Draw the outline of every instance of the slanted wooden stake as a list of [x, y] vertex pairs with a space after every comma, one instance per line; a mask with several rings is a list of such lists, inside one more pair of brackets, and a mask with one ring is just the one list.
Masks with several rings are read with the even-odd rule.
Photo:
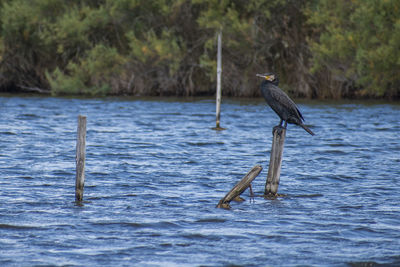
[[221, 96], [221, 80], [222, 66], [222, 62], [221, 64], [222, 59], [221, 52], [222, 54], [221, 41], [221, 33], [222, 35], [221, 31], [218, 35], [218, 43], [217, 62], [217, 86], [216, 105], [216, 128], [214, 129], [219, 129], [220, 127], [220, 114]]
[[76, 181], [75, 194], [75, 198], [77, 202], [81, 202], [83, 199], [84, 184], [85, 174], [84, 176], [85, 168], [85, 156], [86, 130], [86, 116], [83, 116], [79, 115], [78, 118], [77, 139], [76, 150]]
[[217, 208], [222, 208], [229, 209], [230, 207], [229, 203], [234, 199], [239, 196], [249, 187], [251, 183], [259, 174], [262, 170], [262, 168], [260, 165], [256, 165], [243, 177], [241, 181], [240, 181], [227, 193], [225, 197], [220, 200], [217, 206]]
[[285, 138], [286, 133], [286, 129], [280, 126], [275, 126], [273, 129], [273, 139], [268, 172], [265, 188], [265, 193], [264, 193], [266, 197], [276, 197], [278, 189], [280, 178], [281, 165]]

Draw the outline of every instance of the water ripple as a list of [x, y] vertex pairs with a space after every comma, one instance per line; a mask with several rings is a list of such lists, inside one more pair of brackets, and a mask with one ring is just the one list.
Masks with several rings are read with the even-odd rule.
[[[185, 101], [174, 99], [77, 99], [0, 96], [0, 231], [0, 266], [62, 265], [77, 266], [109, 265], [170, 266], [258, 266], [267, 264], [273, 266], [325, 265], [332, 266], [372, 266], [380, 264], [398, 265], [400, 261], [399, 193], [400, 185], [400, 106], [396, 104], [368, 103], [300, 103], [299, 107], [316, 135], [312, 137], [298, 127], [288, 125], [279, 191], [286, 196], [273, 200], [261, 198], [265, 184], [272, 136], [271, 129], [280, 119], [260, 100], [224, 100], [221, 121], [225, 131], [211, 131], [215, 123], [215, 100], [192, 99]], [[78, 113], [88, 117], [85, 192], [83, 206], [74, 203], [76, 125]], [[254, 164], [260, 164], [265, 168], [253, 183], [256, 196], [252, 201], [247, 191], [242, 195], [247, 201], [233, 204], [229, 211], [214, 208], [219, 200]]]

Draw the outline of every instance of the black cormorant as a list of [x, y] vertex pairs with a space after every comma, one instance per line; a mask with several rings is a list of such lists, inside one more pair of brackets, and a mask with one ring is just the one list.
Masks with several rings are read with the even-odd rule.
[[282, 126], [282, 122], [285, 121], [284, 129], [286, 128], [288, 123], [290, 123], [298, 125], [308, 132], [309, 134], [314, 135], [314, 133], [307, 127], [303, 123], [304, 119], [301, 113], [294, 102], [289, 98], [287, 94], [278, 87], [279, 83], [279, 79], [277, 75], [273, 73], [266, 73], [264, 74], [258, 74], [255, 76], [261, 77], [265, 79], [261, 84], [261, 90], [262, 94], [266, 101], [269, 105], [277, 114], [280, 118], [280, 126]]

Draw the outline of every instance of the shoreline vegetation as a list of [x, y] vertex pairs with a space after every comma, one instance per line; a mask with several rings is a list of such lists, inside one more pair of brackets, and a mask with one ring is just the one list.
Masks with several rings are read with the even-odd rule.
[[371, 0], [306, 1], [276, 0], [223, 1], [213, 0], [83, 0], [79, 1], [57, 0], [0, 0], [0, 92], [19, 92], [42, 93], [54, 95], [119, 96], [208, 96], [216, 94], [216, 73], [217, 33], [222, 30], [222, 91], [224, 96], [245, 97], [260, 97], [259, 80], [254, 74], [271, 71], [278, 73], [284, 90], [294, 98], [334, 99], [353, 98], [386, 99], [400, 99], [400, 2], [392, 0], [379, 1]]

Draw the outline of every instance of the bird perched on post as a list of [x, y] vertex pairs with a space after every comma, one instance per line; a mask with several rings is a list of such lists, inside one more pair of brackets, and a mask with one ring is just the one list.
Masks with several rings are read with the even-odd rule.
[[309, 134], [314, 135], [314, 134], [308, 127], [303, 124], [304, 119], [301, 113], [294, 102], [289, 98], [289, 96], [278, 87], [279, 83], [279, 79], [277, 75], [273, 73], [267, 73], [263, 74], [258, 74], [255, 76], [261, 77], [265, 79], [261, 84], [261, 91], [263, 96], [268, 104], [276, 113], [280, 118], [280, 125], [281, 127], [284, 120], [285, 122], [284, 128], [286, 128], [288, 123], [295, 124], [301, 127], [309, 133]]

